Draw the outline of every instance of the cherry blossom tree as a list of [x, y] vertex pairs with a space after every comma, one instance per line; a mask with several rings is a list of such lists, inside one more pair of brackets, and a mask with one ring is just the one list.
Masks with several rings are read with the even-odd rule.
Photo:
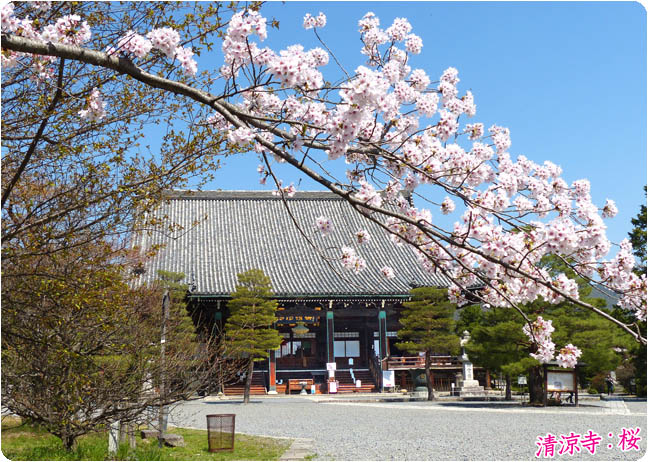
[[[282, 199], [295, 194], [295, 185], [284, 186], [272, 169], [278, 163], [287, 163], [347, 201], [356, 211], [384, 228], [385, 234], [371, 239], [391, 239], [396, 246], [412, 246], [424, 271], [437, 272], [452, 280], [450, 300], [463, 305], [471, 292], [489, 305], [511, 308], [526, 320], [525, 334], [538, 345], [536, 358], [544, 362], [556, 357], [563, 366], [572, 366], [581, 352], [571, 343], [557, 350], [551, 339], [551, 320], [527, 318], [520, 306], [540, 298], [552, 304], [566, 300], [593, 311], [621, 327], [643, 344], [647, 342], [637, 323], [624, 323], [579, 298], [577, 282], [562, 273], [554, 276], [537, 264], [544, 255], [557, 255], [578, 277], [601, 283], [621, 294], [620, 305], [640, 320], [646, 319], [646, 278], [632, 273], [635, 263], [630, 243], [626, 239], [615, 248], [606, 236], [604, 219], [612, 218], [618, 211], [612, 199], [599, 206], [591, 202], [590, 183], [585, 178], [568, 185], [559, 166], [549, 160], [541, 164], [511, 153], [511, 133], [507, 127], [471, 121], [477, 114], [474, 94], [460, 89], [459, 70], [449, 67], [438, 78], [409, 65], [411, 56], [422, 53], [424, 45], [406, 18], [397, 18], [385, 28], [371, 11], [358, 20], [360, 61], [353, 71], [345, 69], [326, 45], [308, 50], [298, 43], [278, 51], [262, 45], [268, 34], [268, 20], [254, 8], [232, 14], [222, 38], [223, 61], [217, 71], [223, 91], [213, 92], [199, 74], [190, 44], [171, 26], [132, 27], [105, 40], [104, 49], [88, 45], [90, 36], [102, 33], [100, 24], [91, 28], [84, 17], [68, 15], [37, 21], [38, 11], [19, 15], [11, 2], [2, 8], [3, 66], [22, 66], [47, 83], [57, 78], [49, 68], [70, 61], [91, 66], [110, 78], [93, 85], [85, 105], [76, 116], [90, 124], [106, 119], [115, 109], [104, 101], [111, 91], [107, 81], [132, 82], [154, 92], [162, 91], [211, 113], [190, 123], [197, 129], [209, 129], [226, 139], [228, 148], [256, 154], [262, 162], [258, 169], [262, 182], [272, 179]], [[349, 245], [341, 248], [339, 263], [345, 271], [381, 271], [385, 277], [397, 277], [386, 261], [384, 268], [369, 268], [362, 256], [362, 230], [350, 230]], [[319, 39], [327, 22], [323, 13], [306, 15], [302, 26]], [[443, 229], [433, 218], [434, 213], [445, 213], [462, 212], [452, 229]], [[327, 234], [336, 224], [322, 215], [313, 224], [313, 230]], [[327, 166], [346, 162], [346, 178], [336, 178]], [[420, 193], [430, 208], [415, 207], [409, 198]], [[158, 66], [146, 66], [154, 58]]]

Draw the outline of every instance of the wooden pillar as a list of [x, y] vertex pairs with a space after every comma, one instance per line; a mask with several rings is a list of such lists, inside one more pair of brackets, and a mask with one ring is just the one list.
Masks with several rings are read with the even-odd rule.
[[213, 321], [211, 333], [212, 337], [215, 337], [221, 335], [223, 331], [222, 327], [222, 317], [221, 304], [221, 300], [217, 300], [217, 306], [216, 310], [213, 314]]
[[485, 388], [489, 390], [493, 387], [491, 387], [491, 382], [490, 371], [487, 369], [486, 368], [485, 375], [485, 383], [486, 387]]
[[[379, 343], [379, 358], [381, 360], [389, 355], [389, 351], [387, 335], [387, 326], [386, 311], [383, 309], [381, 309], [378, 314], [378, 321]], [[383, 302], [382, 308], [384, 308], [384, 300]]]
[[548, 381], [547, 372], [547, 364], [543, 364], [544, 379], [543, 396], [543, 406], [547, 408], [547, 391], [548, 389], [547, 384], [548, 386], [547, 379]]
[[576, 365], [574, 369], [574, 382], [573, 384], [575, 392], [575, 405], [578, 406], [578, 365]]
[[327, 363], [335, 362], [334, 349], [334, 314], [332, 308], [332, 299], [329, 303], [329, 309], [326, 313], [326, 321], [327, 343]]
[[277, 394], [276, 387], [276, 350], [269, 350], [269, 385], [268, 394]]

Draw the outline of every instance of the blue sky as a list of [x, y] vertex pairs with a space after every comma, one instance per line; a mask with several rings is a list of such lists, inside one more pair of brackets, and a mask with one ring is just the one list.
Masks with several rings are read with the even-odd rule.
[[[475, 2], [271, 2], [262, 7], [262, 14], [280, 20], [280, 30], [269, 29], [269, 37], [263, 44], [277, 50], [298, 42], [308, 48], [319, 46], [312, 32], [302, 29], [303, 14], [325, 12], [329, 24], [319, 33], [349, 72], [365, 62], [361, 53], [357, 22], [367, 11], [373, 11], [381, 20], [381, 27], [388, 27], [395, 17], [407, 17], [424, 44], [423, 51], [411, 61], [412, 68], [424, 68], [434, 81], [451, 65], [459, 70], [460, 94], [470, 89], [475, 96], [477, 115], [471, 120], [510, 127], [512, 140], [511, 154], [514, 159], [521, 154], [539, 163], [549, 159], [563, 167], [563, 177], [567, 182], [586, 177], [591, 181], [593, 202], [601, 207], [607, 198], [615, 200], [620, 211], [615, 219], [607, 220], [609, 238], [615, 243], [624, 238], [631, 227], [630, 222], [645, 201], [642, 189], [646, 181], [646, 12], [640, 3], [604, 2], [508, 2], [504, 3]], [[206, 189], [261, 189], [255, 169], [258, 162], [253, 154], [224, 159], [226, 163]], [[289, 168], [278, 171], [286, 184], [303, 179], [299, 189], [317, 189], [298, 172]], [[198, 61], [199, 67], [214, 65], [214, 56], [204, 56]], [[433, 210], [433, 215], [443, 221], [441, 214]]]

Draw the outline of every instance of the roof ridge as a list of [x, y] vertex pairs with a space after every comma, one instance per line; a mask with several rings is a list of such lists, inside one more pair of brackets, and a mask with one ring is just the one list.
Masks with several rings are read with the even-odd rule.
[[[193, 190], [167, 190], [163, 192], [164, 199], [177, 200], [275, 200], [279, 200], [280, 198], [275, 191], [263, 190], [207, 190], [203, 191]], [[286, 197], [287, 200], [343, 200], [343, 198], [330, 191], [298, 191], [291, 197]]]

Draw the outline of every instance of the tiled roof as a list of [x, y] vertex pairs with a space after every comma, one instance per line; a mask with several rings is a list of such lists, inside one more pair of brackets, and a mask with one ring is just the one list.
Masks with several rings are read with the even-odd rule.
[[[227, 295], [235, 290], [237, 274], [253, 268], [261, 269], [270, 276], [275, 294], [285, 297], [348, 296], [389, 296], [406, 295], [414, 285], [447, 286], [447, 280], [440, 275], [432, 275], [421, 269], [412, 250], [404, 246], [396, 247], [389, 240], [385, 231], [359, 214], [345, 201], [332, 193], [322, 192], [299, 192], [286, 201], [290, 212], [308, 237], [328, 260], [320, 256], [300, 233], [292, 221], [284, 203], [269, 191], [174, 191], [168, 193], [168, 198], [154, 214], [168, 226], [171, 222], [181, 225], [182, 229], [171, 233], [158, 231], [137, 235], [133, 243], [144, 250], [155, 244], [164, 244], [162, 250], [147, 264], [145, 273], [140, 278], [143, 283], [150, 282], [156, 278], [158, 269], [185, 273], [188, 283], [195, 283], [194, 294], [213, 295]], [[352, 245], [367, 262], [367, 268], [357, 274], [343, 268], [339, 260], [340, 248], [344, 245]], [[323, 237], [315, 228], [315, 218], [324, 215], [333, 221], [335, 231]], [[367, 229], [373, 239], [361, 245], [354, 244], [354, 233], [361, 229]], [[385, 265], [391, 266], [397, 275], [394, 279], [386, 279], [379, 270]]]

